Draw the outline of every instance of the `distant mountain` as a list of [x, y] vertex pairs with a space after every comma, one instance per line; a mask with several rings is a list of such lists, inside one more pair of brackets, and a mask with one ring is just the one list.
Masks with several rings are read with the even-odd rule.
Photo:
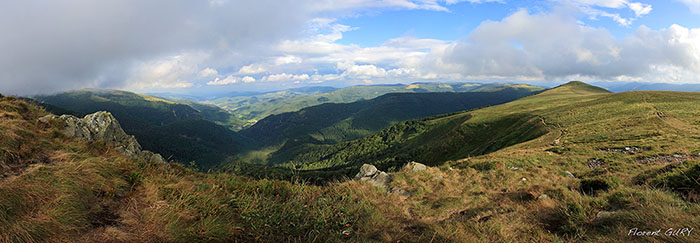
[[192, 103], [184, 104], [144, 95], [124, 91], [110, 90], [79, 90], [50, 95], [34, 97], [40, 102], [67, 110], [54, 109], [60, 114], [74, 111], [83, 114], [93, 113], [99, 111], [109, 111], [118, 119], [126, 132], [135, 135], [137, 139], [145, 149], [150, 150], [184, 163], [194, 161], [203, 168], [209, 168], [233, 154], [238, 148], [238, 136], [233, 130], [242, 126], [241, 122], [227, 112], [215, 106]]
[[210, 102], [230, 111], [240, 119], [246, 121], [251, 125], [267, 116], [289, 112], [297, 111], [303, 108], [326, 103], [347, 103], [375, 98], [388, 93], [414, 93], [437, 92], [457, 92], [490, 91], [510, 86], [518, 86], [518, 88], [529, 89], [534, 91], [541, 90], [543, 88], [527, 85], [492, 84], [461, 83], [416, 83], [408, 85], [400, 84], [382, 85], [354, 86], [335, 90], [337, 89], [326, 87], [314, 87], [297, 89], [293, 89], [253, 96], [231, 97], [217, 99]]
[[700, 84], [682, 84], [660, 83], [654, 83], [632, 82], [598, 82], [593, 84], [605, 88], [611, 91], [616, 93], [629, 91], [673, 91], [696, 92], [700, 92]]

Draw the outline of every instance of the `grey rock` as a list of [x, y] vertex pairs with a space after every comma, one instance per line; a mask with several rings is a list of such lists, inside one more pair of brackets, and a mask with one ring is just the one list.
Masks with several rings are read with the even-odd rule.
[[356, 173], [355, 179], [359, 179], [371, 177], [377, 173], [378, 171], [376, 167], [372, 165], [368, 164], [363, 164], [358, 173], [357, 175]]
[[42, 117], [38, 119], [40, 122], [47, 123], [51, 120], [57, 118], [57, 116], [52, 114], [48, 115]]
[[385, 172], [381, 172], [377, 174], [374, 177], [367, 181], [375, 186], [385, 188], [387, 188], [389, 183], [391, 182], [391, 179], [389, 175]]
[[110, 112], [101, 111], [91, 114], [89, 114], [82, 118], [80, 118], [70, 115], [60, 115], [62, 116], [49, 115], [39, 118], [39, 121], [46, 123], [56, 120], [62, 122], [62, 131], [66, 136], [76, 138], [82, 139], [88, 142], [101, 142], [113, 146], [115, 150], [132, 159], [142, 159], [149, 162], [166, 163], [162, 156], [148, 151], [142, 151], [142, 148], [134, 136], [126, 134], [114, 116]]
[[545, 194], [541, 194], [541, 195], [537, 197], [537, 200], [544, 200], [549, 199], [549, 196]]
[[572, 173], [568, 171], [564, 171], [564, 173], [565, 173], [567, 177], [574, 178], [576, 177], [572, 174]]
[[382, 171], [377, 170], [375, 166], [367, 164], [363, 164], [359, 171], [356, 175], [354, 180], [365, 181], [375, 186], [380, 187], [386, 189], [391, 181], [391, 177], [386, 173]]
[[150, 162], [152, 163], [163, 164], [167, 164], [167, 163], [163, 157], [159, 154], [155, 153], [157, 154], [153, 154], [153, 156], [151, 156]]
[[510, 170], [515, 171], [521, 171], [524, 169], [517, 167], [509, 167]]
[[409, 170], [416, 171], [422, 171], [427, 169], [427, 166], [423, 164], [414, 161], [407, 164], [406, 164], [405, 168]]

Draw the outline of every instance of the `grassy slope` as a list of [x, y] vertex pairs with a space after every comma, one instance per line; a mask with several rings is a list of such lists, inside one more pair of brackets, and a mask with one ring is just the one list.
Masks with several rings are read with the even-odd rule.
[[[237, 155], [236, 162], [259, 164], [278, 164], [287, 162], [295, 156], [306, 153], [310, 148], [321, 144], [330, 145], [362, 138], [373, 134], [397, 122], [440, 114], [455, 112], [508, 102], [532, 94], [535, 89], [531, 86], [522, 86], [514, 87], [497, 84], [484, 85], [476, 84], [458, 84], [463, 86], [440, 84], [421, 84], [410, 88], [415, 89], [422, 87], [430, 90], [445, 89], [463, 91], [478, 89], [481, 91], [467, 92], [413, 93], [397, 93], [387, 94], [374, 99], [349, 103], [331, 103], [305, 108], [299, 111], [270, 116], [260, 121], [253, 126], [241, 131], [241, 135], [254, 141], [258, 144], [254, 150], [242, 152]], [[239, 170], [258, 171], [251, 167]]]
[[[28, 170], [18, 177], [0, 181], [0, 230], [4, 239], [68, 240], [85, 238], [128, 241], [141, 240], [315, 241], [452, 242], [592, 242], [647, 241], [695, 242], [697, 237], [643, 237], [630, 239], [627, 233], [633, 226], [645, 230], [691, 227], [700, 223], [700, 207], [696, 202], [700, 186], [694, 179], [698, 174], [698, 161], [691, 159], [681, 164], [659, 162], [643, 164], [636, 159], [675, 154], [694, 154], [700, 138], [697, 129], [700, 122], [700, 94], [671, 92], [636, 92], [610, 95], [585, 86], [567, 85], [541, 94], [503, 105], [432, 119], [442, 124], [453, 120], [457, 126], [502, 119], [516, 114], [525, 113], [541, 118], [540, 124], [547, 131], [544, 135], [482, 155], [450, 161], [422, 172], [402, 171], [393, 174], [392, 187], [402, 190], [402, 194], [384, 192], [364, 183], [350, 182], [332, 183], [325, 187], [307, 186], [272, 180], [252, 180], [224, 174], [202, 174], [175, 167], [170, 170], [127, 161], [107, 151], [59, 138], [51, 138], [51, 128], [42, 131], [34, 119], [40, 115], [28, 115], [19, 104], [9, 108], [2, 101], [4, 112], [0, 124], [4, 128], [2, 149], [14, 154], [1, 159], [22, 158], [14, 161], [30, 161], [35, 153], [26, 152], [41, 146], [48, 153], [64, 151], [82, 156], [60, 160]], [[89, 212], [104, 210], [113, 211], [110, 206], [100, 207], [90, 206], [106, 200], [118, 200], [118, 224], [92, 223]], [[605, 152], [600, 148], [634, 146], [644, 149], [636, 154]], [[587, 193], [584, 187], [598, 181], [609, 187]], [[588, 162], [592, 157], [604, 162], [600, 168], [590, 168]], [[17, 147], [26, 135], [38, 143]], [[612, 212], [608, 217], [596, 219], [596, 214], [605, 211]], [[563, 170], [572, 171], [576, 178], [567, 177]], [[80, 170], [96, 171], [103, 178]]]
[[529, 89], [516, 89], [508, 88], [503, 90], [488, 92], [451, 93], [396, 93], [384, 95], [374, 99], [349, 103], [331, 103], [305, 108], [299, 111], [270, 116], [260, 121], [253, 126], [242, 131], [242, 135], [252, 138], [267, 146], [278, 145], [290, 139], [302, 139], [308, 137], [321, 144], [333, 144], [361, 138], [377, 132], [396, 122], [430, 116], [472, 109], [485, 106], [501, 104], [532, 94]]
[[[366, 100], [375, 98], [388, 93], [409, 92], [409, 93], [424, 92], [457, 92], [486, 91], [500, 88], [512, 85], [493, 84], [452, 83], [418, 83], [409, 85], [386, 85], [354, 86], [329, 92], [311, 93], [300, 93], [290, 90], [250, 97], [221, 98], [211, 102], [232, 111], [238, 118], [248, 121], [252, 124], [270, 115], [278, 114], [297, 111], [303, 108], [326, 103], [348, 103], [360, 100]], [[529, 89], [533, 91], [540, 91], [540, 87], [519, 85], [518, 87]]]
[[[222, 161], [242, 147], [242, 139], [233, 132], [223, 127], [240, 126], [231, 115], [217, 107], [202, 105], [188, 105], [165, 100], [159, 98], [122, 91], [109, 91], [81, 90], [48, 96], [36, 97], [39, 101], [85, 114], [103, 110], [111, 112], [120, 122], [127, 133], [135, 135], [137, 139], [145, 149], [153, 151], [184, 163], [194, 161], [203, 169], [210, 168]], [[225, 145], [219, 142], [228, 141]]]
[[[645, 164], [636, 161], [640, 159], [672, 154], [691, 155], [699, 153], [700, 94], [672, 92], [634, 92], [614, 94], [580, 83], [571, 83], [534, 96], [499, 106], [469, 112], [471, 118], [461, 123], [460, 127], [496, 120], [523, 113], [541, 118], [540, 123], [548, 132], [544, 135], [485, 155], [450, 161], [439, 167], [424, 173], [401, 172], [396, 175], [393, 185], [414, 194], [402, 199], [404, 204], [390, 204], [385, 207], [398, 207], [410, 213], [398, 218], [419, 220], [435, 231], [437, 239], [449, 241], [588, 241], [603, 242], [626, 241], [657, 241], [694, 242], [698, 237], [667, 237], [662, 234], [669, 228], [692, 227], [700, 222], [700, 207], [695, 202], [700, 183], [690, 178], [698, 178], [698, 161], [692, 158], [682, 165], [661, 162]], [[635, 227], [644, 230], [661, 230], [662, 237], [640, 238], [628, 238], [628, 230]], [[643, 148], [643, 151], [633, 154], [605, 152], [605, 148], [622, 148], [627, 146]], [[596, 219], [596, 215], [604, 211], [613, 212], [608, 218]], [[590, 165], [591, 158], [604, 162], [600, 167]], [[565, 170], [572, 171], [576, 178], [566, 177]], [[440, 119], [460, 120], [460, 115]], [[543, 194], [548, 197], [538, 199]]]
[[382, 232], [372, 228], [375, 224], [387, 224], [385, 218], [371, 207], [369, 201], [356, 188], [374, 191], [365, 185], [323, 187], [296, 185], [285, 181], [253, 180], [226, 174], [204, 174], [187, 169], [177, 164], [166, 166], [129, 160], [100, 143], [87, 143], [63, 137], [56, 127], [36, 121], [47, 112], [22, 100], [0, 96], [0, 173], [0, 242], [72, 242], [119, 241], [123, 242], [146, 241], [230, 241], [251, 242], [328, 240], [333, 241], [356, 240], [361, 239], [357, 231], [378, 235]]

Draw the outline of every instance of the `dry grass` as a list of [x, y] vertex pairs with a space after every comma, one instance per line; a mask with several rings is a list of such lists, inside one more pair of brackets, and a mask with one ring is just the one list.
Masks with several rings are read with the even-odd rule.
[[[336, 182], [322, 187], [276, 180], [258, 180], [222, 173], [204, 174], [173, 164], [167, 166], [129, 160], [101, 144], [86, 144], [57, 135], [56, 128], [36, 121], [44, 112], [37, 108], [11, 98], [0, 98], [0, 153], [4, 174], [10, 166], [18, 166], [17, 175], [0, 182], [0, 241], [21, 242], [106, 241], [131, 242], [140, 241], [311, 242], [621, 242], [625, 241], [660, 242], [697, 242], [697, 236], [630, 238], [627, 233], [633, 226], [643, 230], [692, 227], [700, 224], [700, 206], [692, 200], [693, 194], [678, 193], [693, 174], [698, 161], [688, 161], [675, 167], [668, 164], [639, 164], [637, 159], [674, 154], [696, 154], [700, 135], [693, 128], [700, 123], [700, 102], [694, 101], [697, 95], [688, 95], [687, 99], [679, 99], [675, 93], [600, 94], [588, 91], [567, 90], [560, 94], [552, 92], [504, 105], [472, 112], [475, 120], [492, 118], [482, 116], [507, 115], [519, 112], [530, 112], [541, 117], [549, 133], [541, 137], [488, 154], [454, 161], [422, 171], [401, 171], [393, 174], [392, 192], [354, 181]], [[635, 146], [645, 149], [635, 154], [607, 152], [600, 149]], [[588, 167], [589, 159], [604, 161], [599, 169]], [[605, 189], [592, 188], [596, 183], [604, 183]], [[596, 217], [601, 212], [609, 212], [608, 217]], [[576, 178], [568, 177], [564, 171], [571, 171]], [[657, 116], [656, 111], [662, 111], [667, 118]]]

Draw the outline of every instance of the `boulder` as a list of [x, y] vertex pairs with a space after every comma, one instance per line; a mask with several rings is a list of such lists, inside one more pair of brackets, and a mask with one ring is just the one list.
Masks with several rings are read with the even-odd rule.
[[403, 167], [407, 170], [418, 171], [422, 171], [427, 169], [427, 166], [423, 164], [413, 161], [414, 162], [410, 162]]
[[162, 163], [166, 163], [161, 155], [153, 153], [149, 151], [143, 151], [140, 145], [134, 136], [126, 134], [114, 116], [110, 112], [101, 111], [91, 114], [89, 114], [82, 118], [80, 118], [70, 115], [63, 115], [59, 116], [53, 115], [49, 115], [39, 118], [40, 122], [51, 124], [52, 121], [57, 121], [61, 123], [62, 131], [65, 136], [82, 139], [88, 142], [102, 142], [113, 147], [122, 154], [133, 159], [142, 159], [149, 162]]
[[361, 180], [359, 179], [370, 177], [376, 174], [378, 170], [375, 166], [368, 164], [363, 164], [359, 172], [356, 174], [355, 179], [357, 180]]
[[355, 175], [355, 180], [365, 181], [375, 186], [380, 187], [386, 189], [391, 181], [391, 177], [386, 173], [378, 170], [375, 166], [367, 164], [363, 164], [359, 172]]

